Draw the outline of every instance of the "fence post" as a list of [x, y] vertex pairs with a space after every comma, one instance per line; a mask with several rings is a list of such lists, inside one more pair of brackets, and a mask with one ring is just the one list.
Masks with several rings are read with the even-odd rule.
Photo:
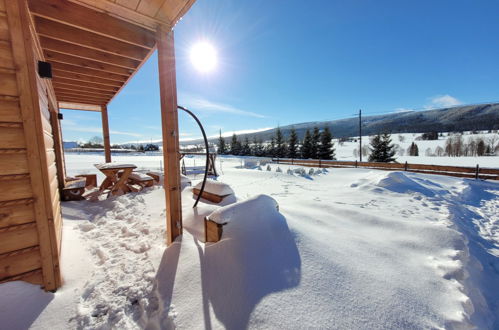
[[357, 160], [355, 160], [355, 168], [357, 168], [358, 167]]
[[404, 171], [407, 171], [408, 165], [407, 160], [404, 165]]
[[319, 160], [319, 168], [321, 168], [322, 167], [321, 160], [320, 158]]
[[292, 157], [291, 162], [292, 166], [294, 163], [294, 159]]
[[277, 158], [277, 164], [279, 164], [279, 158]]
[[479, 177], [479, 164], [476, 165], [475, 179], [478, 179]]

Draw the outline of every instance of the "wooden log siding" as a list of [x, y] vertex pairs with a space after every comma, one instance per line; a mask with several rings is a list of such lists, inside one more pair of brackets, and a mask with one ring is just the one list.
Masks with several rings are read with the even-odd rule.
[[43, 52], [34, 33], [26, 3], [22, 0], [0, 0], [0, 8], [5, 10], [0, 16], [7, 21], [7, 33], [5, 33], [5, 24], [0, 23], [0, 58], [9, 60], [1, 62], [0, 79], [0, 219], [0, 282], [12, 280], [22, 280], [41, 285], [47, 290], [53, 290], [60, 286], [59, 257], [62, 223], [62, 217], [60, 212], [58, 167], [62, 164], [56, 164], [57, 152], [53, 134], [59, 134], [58, 128], [53, 125], [53, 117], [56, 109], [54, 93], [50, 81], [37, 77], [37, 62], [44, 59]]
[[473, 178], [477, 177], [483, 179], [499, 180], [499, 169], [483, 168], [478, 167], [478, 174], [476, 167], [445, 166], [437, 165], [398, 163], [386, 163], [368, 162], [346, 161], [321, 160], [309, 159], [287, 159], [273, 158], [273, 162], [277, 164], [284, 164], [302, 166], [325, 168], [351, 168], [360, 167], [384, 170], [399, 170], [419, 173], [445, 175], [457, 177]]

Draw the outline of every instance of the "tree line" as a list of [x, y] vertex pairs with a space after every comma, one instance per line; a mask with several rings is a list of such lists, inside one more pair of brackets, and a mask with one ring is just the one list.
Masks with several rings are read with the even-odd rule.
[[239, 140], [235, 132], [230, 141], [226, 142], [224, 138], [220, 135], [218, 142], [218, 153], [226, 155], [248, 156], [267, 157], [300, 159], [312, 159], [335, 160], [335, 148], [332, 140], [333, 136], [328, 127], [326, 127], [321, 131], [318, 127], [314, 127], [312, 131], [307, 130], [305, 134], [304, 139], [300, 141], [294, 128], [292, 128], [288, 137], [286, 138], [278, 126], [275, 134], [270, 141], [265, 143], [260, 139], [254, 137], [251, 143], [247, 135], [243, 141]]

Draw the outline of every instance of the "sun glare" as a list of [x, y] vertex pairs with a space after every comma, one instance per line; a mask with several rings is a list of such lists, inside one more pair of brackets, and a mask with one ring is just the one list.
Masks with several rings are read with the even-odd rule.
[[191, 47], [190, 54], [190, 59], [193, 65], [198, 71], [203, 72], [208, 72], [212, 71], [216, 68], [217, 64], [217, 55], [216, 51], [212, 45], [206, 42], [198, 42]]

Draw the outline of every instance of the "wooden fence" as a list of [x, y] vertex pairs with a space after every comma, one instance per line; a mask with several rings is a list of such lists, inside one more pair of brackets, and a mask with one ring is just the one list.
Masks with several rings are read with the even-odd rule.
[[273, 158], [272, 163], [324, 168], [358, 168], [360, 167], [372, 169], [397, 171], [398, 170], [421, 173], [442, 175], [480, 179], [499, 180], [499, 169], [485, 168], [480, 168], [478, 164], [474, 167], [449, 166], [431, 165], [422, 164], [396, 163], [361, 162], [355, 161], [315, 160], [317, 159], [287, 159]]

